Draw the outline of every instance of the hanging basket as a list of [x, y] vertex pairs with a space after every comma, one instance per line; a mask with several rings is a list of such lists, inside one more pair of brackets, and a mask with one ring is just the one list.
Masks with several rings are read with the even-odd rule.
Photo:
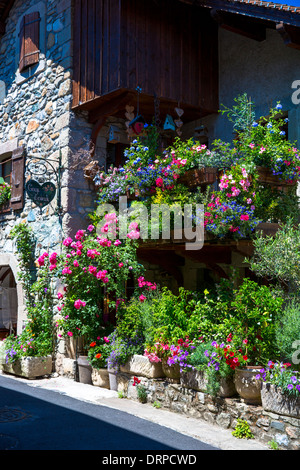
[[195, 187], [205, 185], [212, 184], [216, 181], [217, 177], [217, 169], [210, 167], [207, 167], [199, 169], [190, 169], [183, 175], [178, 179], [178, 182], [185, 185], [189, 187]]
[[288, 187], [294, 186], [297, 184], [297, 180], [290, 181], [279, 178], [279, 176], [273, 174], [272, 170], [266, 167], [256, 167], [256, 170], [258, 174], [258, 182], [262, 184], [267, 184], [271, 186], [273, 186], [280, 190], [281, 189]]

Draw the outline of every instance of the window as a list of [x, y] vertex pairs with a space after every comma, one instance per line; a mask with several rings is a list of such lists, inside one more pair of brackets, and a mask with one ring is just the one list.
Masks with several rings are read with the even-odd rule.
[[39, 48], [40, 36], [40, 15], [38, 11], [24, 15], [21, 21], [19, 35], [20, 46], [19, 69], [19, 73], [27, 69], [27, 68], [36, 64], [39, 62], [39, 56], [40, 52]]
[[2, 160], [0, 154], [0, 175], [7, 183], [11, 185], [11, 198], [9, 203], [3, 205], [1, 209], [1, 213], [9, 212], [11, 210], [22, 210], [24, 203], [24, 180], [25, 158], [24, 147], [17, 147], [8, 154], [8, 152], [4, 152], [2, 155]]
[[12, 164], [12, 162], [11, 158], [7, 158], [3, 160], [2, 160], [0, 168], [0, 175], [4, 180], [4, 181], [10, 185], [11, 185]]

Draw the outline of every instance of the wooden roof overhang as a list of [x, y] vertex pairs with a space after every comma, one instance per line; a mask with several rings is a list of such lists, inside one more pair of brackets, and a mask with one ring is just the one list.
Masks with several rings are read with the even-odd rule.
[[300, 50], [300, 7], [279, 4], [274, 2], [270, 2], [257, 0], [178, 0], [182, 3], [197, 5], [199, 7], [209, 9], [212, 17], [216, 20], [220, 27], [245, 36], [258, 41], [263, 41], [266, 37], [266, 28], [277, 30], [287, 46]]

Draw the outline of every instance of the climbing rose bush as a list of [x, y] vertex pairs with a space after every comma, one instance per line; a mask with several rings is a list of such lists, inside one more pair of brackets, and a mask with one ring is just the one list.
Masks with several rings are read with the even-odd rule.
[[137, 225], [128, 227], [129, 232], [126, 240], [120, 240], [116, 238], [118, 234], [118, 219], [115, 213], [105, 215], [103, 225], [96, 229], [92, 224], [85, 230], [78, 230], [74, 238], [67, 237], [63, 242], [63, 251], [62, 255], [44, 253], [39, 257], [38, 262], [41, 267], [45, 264], [45, 258], [49, 258], [49, 268], [54, 276], [58, 277], [64, 287], [57, 295], [57, 306], [58, 314], [56, 323], [59, 335], [72, 337], [85, 336], [88, 342], [93, 340], [103, 332], [103, 326], [109, 319], [102, 314], [117, 311], [120, 306], [126, 299], [126, 283], [131, 278], [137, 280], [137, 288], [141, 303], [146, 297], [149, 286], [142, 276], [143, 268], [137, 261], [136, 251], [139, 234]]

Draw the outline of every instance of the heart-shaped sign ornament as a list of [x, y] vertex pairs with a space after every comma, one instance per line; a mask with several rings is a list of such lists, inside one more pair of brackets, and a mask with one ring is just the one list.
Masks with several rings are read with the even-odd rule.
[[184, 110], [180, 108], [176, 107], [175, 110], [178, 116], [180, 117], [184, 114]]
[[26, 184], [26, 191], [29, 197], [38, 207], [42, 208], [49, 204], [54, 198], [56, 193], [56, 189], [55, 185], [51, 182], [46, 182], [41, 185], [35, 180], [30, 179]]

